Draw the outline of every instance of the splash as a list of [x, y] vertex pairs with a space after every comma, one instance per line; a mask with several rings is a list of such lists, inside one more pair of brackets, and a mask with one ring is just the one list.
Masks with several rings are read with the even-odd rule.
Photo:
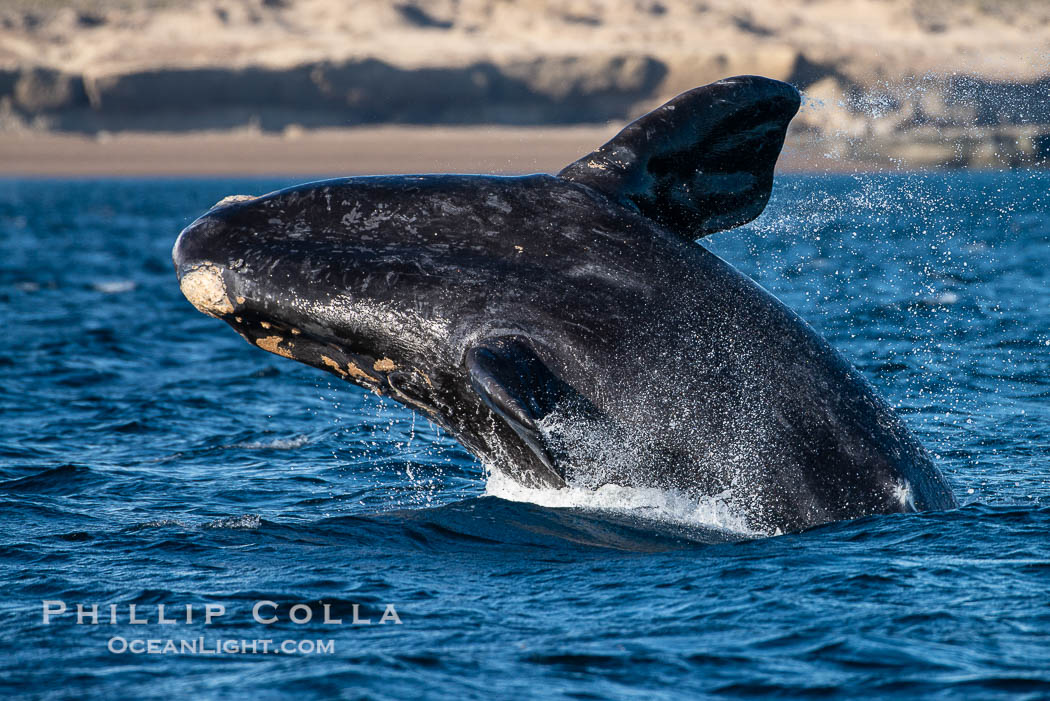
[[200, 528], [209, 529], [248, 530], [257, 530], [262, 524], [262, 520], [260, 516], [256, 514], [246, 514], [239, 516], [233, 516], [219, 519], [203, 524]]
[[629, 515], [656, 522], [720, 530], [747, 537], [760, 537], [775, 534], [749, 529], [745, 519], [730, 506], [731, 496], [728, 491], [714, 496], [697, 499], [677, 490], [669, 490], [647, 487], [626, 487], [614, 484], [607, 484], [595, 489], [571, 486], [563, 488], [531, 488], [523, 486], [498, 469], [487, 469], [486, 496], [493, 496], [510, 501], [531, 503], [548, 508], [575, 508]]
[[198, 529], [256, 530], [262, 525], [262, 518], [256, 514], [245, 514], [238, 516], [229, 516], [202, 523], [194, 523], [181, 519], [159, 518], [134, 526], [131, 530], [150, 529], [176, 528], [189, 530]]

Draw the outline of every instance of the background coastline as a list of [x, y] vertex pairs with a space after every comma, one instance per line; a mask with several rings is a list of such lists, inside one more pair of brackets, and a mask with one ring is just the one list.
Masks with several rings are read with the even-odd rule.
[[[156, 134], [145, 132], [93, 135], [47, 132], [0, 134], [0, 177], [109, 177], [152, 176], [175, 177], [265, 176], [270, 175], [329, 177], [391, 173], [398, 174], [439, 172], [515, 174], [538, 172], [553, 173], [604, 143], [623, 125], [612, 124], [560, 127], [433, 127], [387, 126], [340, 129], [305, 130], [291, 135], [245, 130]], [[780, 172], [864, 172], [897, 169], [894, 164], [841, 160], [818, 148], [799, 148], [789, 141], [777, 164]]]
[[936, 168], [1012, 168], [1046, 165], [1050, 150], [1050, 5], [1019, 0], [943, 2], [936, 0], [759, 0], [744, 7], [730, 0], [667, 4], [657, 0], [553, 1], [361, 0], [349, 6], [332, 0], [11, 0], [0, 6], [0, 173], [53, 175], [335, 173], [465, 170], [508, 172], [555, 169], [595, 147], [620, 126], [683, 91], [731, 75], [752, 73], [792, 82], [806, 99], [788, 137], [784, 169], [837, 171]]

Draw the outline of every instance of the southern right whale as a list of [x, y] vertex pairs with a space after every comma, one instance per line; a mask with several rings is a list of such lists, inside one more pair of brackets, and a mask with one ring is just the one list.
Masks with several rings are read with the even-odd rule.
[[529, 486], [616, 484], [671, 489], [724, 500], [757, 531], [798, 530], [838, 519], [954, 506], [952, 491], [926, 452], [867, 382], [799, 317], [758, 285], [694, 241], [702, 236], [745, 223], [761, 213], [771, 193], [774, 166], [800, 97], [791, 85], [743, 75], [689, 91], [634, 122], [605, 145], [554, 175], [516, 177], [443, 175], [357, 177], [310, 183], [258, 197], [227, 198], [183, 230], [172, 251], [183, 294], [201, 311], [224, 320], [256, 347], [311, 365], [417, 409], [456, 437], [486, 464]]

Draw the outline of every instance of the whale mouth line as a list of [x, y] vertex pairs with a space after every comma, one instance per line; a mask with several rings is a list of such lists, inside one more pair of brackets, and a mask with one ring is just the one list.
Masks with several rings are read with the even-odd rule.
[[421, 393], [413, 390], [413, 386], [433, 388], [433, 382], [428, 374], [417, 369], [403, 367], [389, 357], [351, 349], [345, 342], [316, 334], [282, 322], [272, 320], [256, 312], [246, 311], [237, 315], [227, 315], [224, 319], [250, 344], [277, 355], [298, 361], [337, 376], [341, 379], [360, 386], [380, 396], [387, 396], [424, 412], [435, 420], [441, 421], [440, 413]]
[[370, 354], [352, 350], [341, 340], [303, 330], [296, 326], [273, 319], [257, 312], [245, 310], [243, 313], [224, 319], [249, 343], [269, 352], [313, 366], [349, 380], [380, 385], [384, 379], [384, 372], [395, 369], [396, 365], [389, 358], [378, 358]]

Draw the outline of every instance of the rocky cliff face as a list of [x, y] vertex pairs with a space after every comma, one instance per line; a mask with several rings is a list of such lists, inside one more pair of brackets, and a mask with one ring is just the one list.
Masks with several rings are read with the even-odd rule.
[[356, 0], [66, 0], [8, 0], [0, 9], [0, 128], [77, 131], [176, 131], [250, 126], [263, 130], [384, 123], [437, 124], [573, 124], [628, 119], [683, 90], [735, 73], [757, 73], [794, 82], [808, 97], [794, 128], [794, 142], [846, 160], [924, 165], [1020, 165], [1050, 158], [1050, 7], [1042, 3], [920, 0], [762, 0], [744, 5], [731, 0], [673, 2], [662, 0]]

